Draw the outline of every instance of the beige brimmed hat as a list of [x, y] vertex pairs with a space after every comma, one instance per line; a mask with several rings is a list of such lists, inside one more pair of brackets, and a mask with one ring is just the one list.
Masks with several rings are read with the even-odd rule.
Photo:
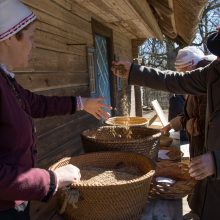
[[36, 19], [35, 15], [31, 10], [18, 0], [0, 0], [0, 41], [3, 41], [14, 35]]
[[201, 50], [194, 46], [188, 46], [180, 50], [179, 51], [176, 58], [175, 65], [176, 67], [180, 68], [184, 68], [190, 66], [192, 66], [192, 62], [193, 60], [193, 65], [197, 65], [199, 61], [201, 61], [204, 57], [205, 56], [204, 54]]

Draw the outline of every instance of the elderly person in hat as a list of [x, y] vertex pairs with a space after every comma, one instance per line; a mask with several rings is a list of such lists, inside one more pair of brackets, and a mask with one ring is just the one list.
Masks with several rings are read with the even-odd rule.
[[33, 12], [24, 5], [18, 0], [0, 0], [0, 220], [24, 220], [29, 219], [28, 201], [33, 200], [48, 201], [55, 193], [58, 188], [66, 186], [80, 180], [80, 170], [73, 165], [69, 165], [59, 168], [54, 172], [49, 170], [34, 168], [36, 157], [36, 141], [32, 117], [39, 118], [47, 116], [72, 114], [76, 111], [83, 109], [94, 116], [99, 119], [103, 118], [105, 119], [110, 116], [103, 108], [112, 109], [103, 103], [101, 98], [96, 99], [76, 97], [48, 97], [35, 94], [23, 88], [16, 81], [12, 72], [17, 68], [26, 67], [31, 57], [31, 53], [34, 46], [34, 32], [35, 28], [34, 21], [36, 17]]
[[[172, 121], [172, 123], [167, 126], [163, 129], [165, 132], [170, 129], [170, 125], [174, 124], [175, 128], [179, 130], [180, 132], [180, 140], [183, 141], [188, 141], [187, 135], [184, 126], [180, 127], [178, 126], [180, 121], [179, 122], [180, 117], [175, 118], [177, 117], [176, 116], [184, 114], [184, 109], [185, 103], [187, 96], [185, 95], [174, 94], [170, 97], [169, 102], [169, 111], [168, 120]], [[179, 50], [179, 51], [177, 55], [175, 63], [175, 67], [177, 71], [181, 71], [183, 72], [193, 70], [196, 66], [201, 60], [204, 56], [204, 53], [199, 49], [193, 46], [189, 46]]]
[[192, 158], [189, 165], [189, 169], [190, 175], [200, 182], [200, 198], [196, 201], [199, 201], [198, 208], [196, 212], [199, 216], [201, 220], [219, 220], [220, 188], [220, 137], [219, 133], [220, 129], [220, 28], [219, 30], [209, 36], [207, 42], [207, 47], [211, 53], [217, 56], [217, 59], [210, 64], [203, 68], [199, 68], [189, 72], [161, 71], [157, 69], [151, 68], [130, 63], [125, 61], [113, 62], [113, 66], [112, 69], [115, 75], [126, 78], [130, 84], [145, 86], [155, 89], [167, 91], [174, 93], [181, 94], [203, 95], [207, 95], [207, 105], [205, 125], [205, 142], [203, 154]]
[[[161, 131], [166, 134], [172, 129], [176, 131], [182, 130], [186, 130], [190, 145], [190, 156], [193, 157], [200, 155], [203, 151], [205, 132], [205, 123], [206, 101], [207, 97], [204, 95], [194, 96], [196, 95], [186, 95], [186, 100], [184, 109], [184, 113], [170, 120], [169, 124], [162, 129]], [[193, 46], [187, 46], [179, 51], [176, 58], [175, 65], [176, 71], [180, 72], [191, 71], [196, 68], [203, 67], [207, 65], [217, 57], [213, 56], [205, 56], [203, 52], [199, 49]]]

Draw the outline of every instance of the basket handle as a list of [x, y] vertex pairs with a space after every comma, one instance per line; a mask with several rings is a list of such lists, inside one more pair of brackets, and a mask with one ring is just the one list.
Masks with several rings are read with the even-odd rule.
[[64, 193], [64, 200], [61, 207], [59, 211], [59, 214], [63, 214], [65, 211], [68, 203], [72, 204], [73, 208], [77, 208], [76, 203], [78, 202], [80, 194], [78, 190], [70, 188], [71, 187], [66, 187], [62, 189]]

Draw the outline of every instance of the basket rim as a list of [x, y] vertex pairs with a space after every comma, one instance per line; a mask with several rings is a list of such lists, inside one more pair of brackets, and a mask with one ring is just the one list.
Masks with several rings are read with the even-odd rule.
[[76, 156], [70, 157], [66, 157], [61, 159], [57, 162], [48, 168], [53, 171], [56, 169], [56, 166], [65, 161], [70, 161], [73, 157], [75, 158], [79, 158], [84, 156], [95, 155], [100, 154], [98, 155], [111, 154], [125, 154], [133, 156], [135, 155], [138, 158], [136, 159], [141, 159], [148, 160], [153, 168], [153, 169], [150, 170], [145, 174], [132, 180], [127, 181], [122, 183], [116, 183], [107, 185], [97, 184], [86, 184], [72, 183], [71, 186], [73, 187], [80, 188], [78, 187], [97, 188], [101, 187], [103, 188], [114, 187], [126, 185], [126, 186], [129, 185], [140, 182], [150, 177], [152, 178], [155, 173], [156, 163], [152, 160], [140, 154], [131, 152], [125, 152], [117, 151], [111, 152], [108, 151], [104, 152], [95, 152], [83, 154]]
[[[149, 193], [151, 199], [170, 199], [168, 200], [176, 199], [180, 199], [184, 197], [190, 193], [195, 185], [196, 185], [197, 181], [193, 179], [185, 180], [180, 180], [176, 181], [176, 183], [170, 186], [163, 186], [162, 184], [158, 184], [155, 180], [155, 178], [153, 178], [151, 182], [151, 187]], [[180, 191], [176, 191], [177, 189], [179, 190], [177, 184], [179, 183], [183, 183], [181, 184], [187, 185], [188, 188], [183, 189], [185, 190]], [[158, 191], [157, 189], [159, 188], [160, 190]], [[169, 188], [169, 191], [166, 190]], [[161, 189], [165, 189], [165, 190], [161, 190]], [[157, 186], [159, 185], [160, 187]]]
[[[126, 127], [124, 126], [131, 127], [140, 126], [148, 124], [149, 120], [147, 118], [138, 116], [114, 116], [116, 117], [111, 117], [104, 122], [108, 125], [119, 126]], [[113, 122], [115, 118], [116, 119], [126, 119], [124, 118], [128, 118], [132, 120], [133, 119], [141, 120], [145, 122], [143, 122], [134, 124], [123, 125], [125, 124], [115, 123]]]
[[[118, 141], [119, 140], [114, 140], [108, 141], [105, 139], [101, 139], [93, 138], [89, 136], [86, 135], [86, 133], [93, 131], [97, 131], [99, 129], [108, 128], [112, 129], [116, 128], [116, 129], [120, 128], [124, 129], [124, 126], [101, 126], [99, 127], [94, 128], [90, 129], [87, 129], [82, 132], [81, 133], [80, 135], [84, 138], [90, 140], [92, 142], [97, 142], [97, 139], [99, 142], [103, 142], [107, 144], [110, 143], [117, 143]], [[155, 131], [155, 134], [154, 134], [150, 136], [146, 136], [141, 138], [135, 139], [127, 139], [126, 141], [122, 141], [119, 143], [123, 144], [124, 142], [128, 143], [132, 143], [143, 142], [147, 140], [149, 140], [153, 138], [157, 138], [161, 136], [161, 132], [160, 130], [146, 127], [142, 127], [132, 126], [131, 130], [132, 129], [141, 130], [150, 130]]]

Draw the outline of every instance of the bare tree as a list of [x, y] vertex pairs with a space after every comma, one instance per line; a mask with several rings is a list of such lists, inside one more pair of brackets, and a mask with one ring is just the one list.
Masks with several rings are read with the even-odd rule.
[[[164, 40], [162, 43], [156, 39], [148, 39], [139, 49], [139, 56], [141, 56], [143, 61], [145, 65], [158, 68], [163, 70], [168, 69], [173, 70], [174, 66], [175, 58], [177, 54], [179, 49], [181, 49], [184, 45], [179, 44], [175, 43], [171, 40], [164, 36]], [[193, 41], [191, 45], [198, 46], [203, 50], [206, 55], [208, 52], [206, 45], [207, 36], [214, 31], [219, 24], [220, 6], [220, 0], [209, 0], [207, 5], [203, 11], [202, 18], [198, 26], [198, 30]], [[154, 90], [144, 88], [144, 92], [143, 97], [144, 97], [143, 104], [149, 106], [151, 100], [155, 98], [161, 99], [160, 103], [164, 106], [166, 106], [166, 102], [165, 93], [160, 91], [152, 91]]]
[[[174, 42], [166, 37], [164, 37], [163, 43], [155, 39], [149, 39], [140, 47], [139, 51], [139, 55], [143, 57], [144, 62], [146, 65], [162, 69], [173, 69], [174, 67], [173, 62], [174, 64], [175, 57], [179, 49], [183, 47], [183, 45], [174, 43]], [[198, 26], [198, 30], [192, 43], [192, 45], [200, 47], [206, 55], [208, 52], [206, 45], [207, 36], [214, 31], [218, 25], [220, 25], [219, 17], [220, 15], [220, 0], [209, 0], [207, 5], [204, 10], [201, 21]]]
[[220, 0], [209, 0], [207, 5], [203, 13], [202, 18], [198, 26], [198, 30], [194, 39], [192, 45], [200, 47], [204, 52], [206, 54], [208, 54], [208, 50], [206, 46], [206, 44], [207, 36], [214, 31], [219, 24], [220, 26]]

